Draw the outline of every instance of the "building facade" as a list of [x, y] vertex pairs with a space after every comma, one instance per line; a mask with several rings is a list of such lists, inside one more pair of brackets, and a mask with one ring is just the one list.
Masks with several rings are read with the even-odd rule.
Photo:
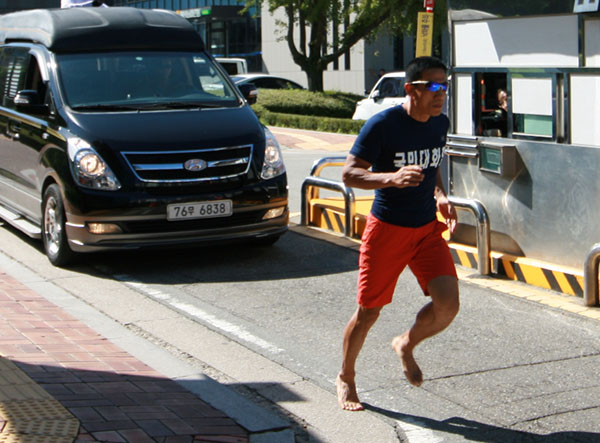
[[236, 0], [113, 0], [106, 3], [113, 6], [127, 6], [146, 9], [158, 8], [177, 11], [181, 15], [187, 18], [203, 38], [210, 53], [216, 57], [242, 57], [248, 61], [248, 67], [250, 71], [261, 71], [263, 67], [261, 56], [261, 19], [254, 9], [242, 13], [243, 6]]
[[[286, 21], [283, 8], [279, 8], [272, 13], [268, 9], [268, 5], [264, 1], [262, 9], [243, 12], [243, 5], [237, 0], [103, 0], [109, 6], [126, 6], [147, 9], [162, 9], [173, 10], [189, 20], [202, 37], [210, 53], [216, 57], [241, 57], [247, 60], [249, 72], [264, 72], [289, 78], [307, 87], [306, 74], [294, 63], [278, 22]], [[414, 38], [395, 38], [385, 34], [373, 41], [362, 40], [334, 63], [330, 64], [324, 74], [324, 89], [362, 94], [371, 89], [378, 78], [378, 72], [382, 69], [387, 72], [402, 69], [414, 54]], [[0, 0], [0, 14], [25, 9], [60, 7], [61, 0]]]
[[[387, 34], [382, 34], [373, 41], [361, 40], [356, 44], [344, 55], [338, 58], [337, 63], [330, 63], [323, 77], [324, 90], [333, 90], [363, 94], [371, 89], [378, 79], [378, 71], [382, 69], [388, 72], [402, 69], [414, 55], [414, 39], [393, 37]], [[272, 14], [268, 9], [268, 5], [263, 4], [262, 17], [262, 49], [264, 66], [267, 72], [289, 78], [305, 86], [307, 85], [307, 77], [294, 62], [290, 53], [287, 42], [283, 37], [287, 31], [277, 24], [288, 21], [284, 9], [279, 7]], [[298, 28], [294, 30], [298, 35]], [[330, 29], [329, 35], [332, 40]]]
[[60, 7], [60, 0], [0, 0], [0, 14], [3, 14], [20, 10], [30, 9], [47, 8], [51, 8]]

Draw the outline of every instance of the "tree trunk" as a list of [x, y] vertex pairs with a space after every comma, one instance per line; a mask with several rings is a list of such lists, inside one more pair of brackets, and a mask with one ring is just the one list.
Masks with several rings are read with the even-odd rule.
[[308, 89], [313, 92], [323, 92], [323, 70], [320, 66], [320, 64], [314, 64], [318, 66], [313, 66], [307, 65], [304, 69], [306, 73], [308, 82]]

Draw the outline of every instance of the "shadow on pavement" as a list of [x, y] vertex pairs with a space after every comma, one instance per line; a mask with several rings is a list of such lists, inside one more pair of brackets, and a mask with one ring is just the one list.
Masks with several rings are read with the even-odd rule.
[[[7, 434], [29, 437], [33, 439], [47, 437], [51, 441], [65, 441], [58, 438], [65, 437], [64, 423], [68, 422], [71, 438], [77, 435], [81, 438], [97, 441], [154, 441], [159, 442], [177, 438], [187, 441], [195, 438], [204, 441], [229, 441], [242, 443], [248, 441], [248, 431], [220, 410], [216, 409], [174, 381], [164, 377], [122, 352], [112, 353], [104, 359], [112, 364], [131, 367], [120, 372], [108, 370], [90, 370], [81, 368], [106, 365], [99, 361], [84, 361], [64, 363], [67, 367], [44, 364], [27, 363], [11, 359], [18, 371], [0, 370], [0, 380], [12, 385], [12, 390], [2, 389], [0, 397], [2, 420], [6, 423], [0, 435]], [[213, 381], [199, 379], [192, 382], [198, 387], [204, 383], [212, 387]], [[40, 386], [48, 393], [42, 394], [31, 389]], [[60, 406], [52, 406], [52, 401], [60, 403], [64, 409], [60, 415]]]
[[[260, 246], [250, 241], [242, 241], [213, 245], [197, 245], [113, 251], [81, 254], [77, 255], [77, 263], [66, 268], [70, 272], [93, 275], [102, 278], [116, 273], [134, 275], [144, 283], [164, 283], [175, 284], [180, 283], [264, 281], [330, 275], [356, 270], [358, 266], [358, 253], [354, 250], [336, 245], [328, 241], [299, 234], [290, 230], [272, 246]], [[30, 238], [10, 226], [1, 226], [38, 251], [41, 255], [45, 255], [42, 242]]]
[[401, 413], [376, 407], [363, 402], [365, 409], [408, 424], [418, 426], [433, 431], [461, 436], [469, 441], [503, 443], [549, 442], [553, 443], [578, 442], [584, 443], [600, 441], [600, 433], [573, 431], [567, 431], [548, 434], [540, 434], [508, 429], [459, 417], [452, 417], [446, 420], [440, 421], [424, 417]]
[[71, 271], [93, 274], [101, 270], [98, 276], [118, 274], [135, 275], [136, 279], [145, 283], [160, 283], [179, 284], [261, 281], [268, 281], [329, 275], [353, 271], [358, 268], [358, 255], [356, 251], [321, 240], [291, 232], [287, 232], [274, 246], [261, 247], [246, 243], [237, 243], [224, 245], [181, 249], [114, 252], [99, 254], [85, 258], [84, 266], [70, 267]]

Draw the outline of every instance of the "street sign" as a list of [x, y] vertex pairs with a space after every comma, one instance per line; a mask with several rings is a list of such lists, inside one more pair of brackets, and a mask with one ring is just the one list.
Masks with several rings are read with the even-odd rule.
[[595, 12], [599, 10], [599, 0], [575, 0], [573, 10], [574, 13], [591, 12]]
[[433, 28], [433, 12], [418, 12], [418, 19], [415, 57], [426, 56], [431, 56], [432, 52]]

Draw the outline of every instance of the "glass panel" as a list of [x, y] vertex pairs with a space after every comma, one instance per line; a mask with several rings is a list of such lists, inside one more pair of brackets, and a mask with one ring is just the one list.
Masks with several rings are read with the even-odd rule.
[[472, 129], [473, 109], [473, 91], [472, 78], [471, 74], [456, 74], [454, 86], [456, 89], [456, 132], [459, 134], [472, 135], [473, 131]]
[[513, 76], [511, 84], [512, 89], [513, 107], [513, 112], [517, 113], [528, 114], [546, 115], [551, 116], [553, 113], [552, 77], [538, 78], [520, 78]]
[[553, 121], [552, 116], [529, 114], [515, 114], [514, 117], [515, 124], [514, 128], [514, 132], [529, 135], [549, 137], [553, 137]]
[[507, 76], [503, 73], [485, 73], [476, 75], [477, 82], [476, 89], [476, 125], [477, 135], [504, 137], [508, 136], [508, 107]]
[[580, 144], [600, 146], [600, 111], [600, 75], [586, 74], [571, 74], [570, 79], [570, 107], [571, 113], [570, 117], [571, 137], [572, 144]]
[[214, 66], [212, 61], [204, 53], [170, 52], [121, 52], [115, 53], [64, 55], [57, 56], [59, 76], [64, 97], [68, 105], [75, 109], [94, 111], [111, 106], [125, 110], [135, 109], [206, 106], [211, 107], [231, 107], [239, 105], [238, 96]]

